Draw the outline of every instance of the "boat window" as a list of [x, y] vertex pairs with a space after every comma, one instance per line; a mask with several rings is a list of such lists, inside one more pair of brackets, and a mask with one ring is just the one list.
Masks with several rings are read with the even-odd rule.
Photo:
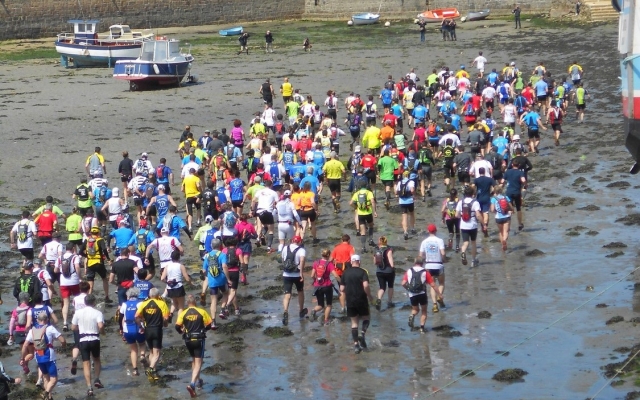
[[123, 33], [131, 33], [131, 30], [129, 26], [124, 25], [123, 27], [122, 25], [122, 29]]
[[165, 61], [167, 58], [167, 42], [165, 41], [156, 41], [155, 44], [155, 48], [154, 61]]
[[77, 31], [78, 33], [82, 33], [85, 32], [85, 24], [77, 24]]
[[144, 41], [141, 55], [141, 59], [144, 61], [153, 61], [154, 46], [154, 42], [145, 42]]
[[92, 33], [93, 31], [93, 24], [86, 24], [86, 32], [88, 33]]
[[170, 42], [169, 43], [169, 55], [173, 57], [178, 56], [180, 51], [179, 44], [179, 42], [177, 41], [172, 41]]
[[116, 39], [120, 37], [121, 35], [121, 31], [120, 27], [113, 27], [109, 30], [111, 30], [111, 34], [112, 38]]

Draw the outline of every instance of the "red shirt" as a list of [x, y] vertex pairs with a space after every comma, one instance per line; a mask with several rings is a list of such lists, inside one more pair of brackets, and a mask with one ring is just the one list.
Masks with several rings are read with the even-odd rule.
[[396, 149], [391, 148], [393, 149], [390, 150], [390, 155], [391, 157], [396, 159], [398, 162], [399, 167], [398, 168], [394, 170], [394, 175], [397, 175], [401, 174], [403, 170], [405, 157], [403, 153]]
[[532, 88], [526, 87], [521, 93], [523, 97], [527, 100], [529, 104], [532, 104], [534, 101], [534, 92]]
[[[306, 138], [307, 139], [303, 138], [298, 141], [298, 145], [297, 146], [298, 150], [302, 153], [306, 153], [311, 147], [313, 143], [310, 139]], [[305, 155], [303, 154], [302, 154], [303, 156]]]
[[[313, 283], [314, 287], [328, 287], [332, 286], [331, 277], [331, 273], [336, 269], [333, 263], [324, 259], [314, 261], [313, 268], [316, 275]], [[326, 268], [323, 274], [318, 269], [322, 267]]]
[[483, 97], [477, 94], [474, 94], [471, 99], [471, 102], [474, 110], [476, 110], [476, 111], [481, 109], [482, 98]]
[[264, 180], [271, 180], [271, 177], [269, 173], [263, 170], [258, 170], [251, 176], [249, 181], [252, 182], [254, 181], [256, 176], [261, 176], [262, 182], [264, 182]]
[[57, 217], [52, 211], [46, 210], [36, 218], [35, 222], [38, 227], [37, 237], [51, 237], [54, 229], [54, 226], [57, 221]]
[[391, 121], [391, 125], [390, 126], [395, 129], [397, 120], [397, 118], [394, 114], [390, 113], [383, 115], [383, 119], [382, 122], [384, 126], [386, 120], [387, 121]]
[[426, 139], [426, 129], [423, 127], [419, 127], [414, 130], [415, 138], [417, 139], [418, 143], [421, 143], [425, 141]]
[[377, 159], [373, 155], [367, 154], [362, 158], [361, 162], [361, 166], [366, 169], [375, 170], [377, 163]]

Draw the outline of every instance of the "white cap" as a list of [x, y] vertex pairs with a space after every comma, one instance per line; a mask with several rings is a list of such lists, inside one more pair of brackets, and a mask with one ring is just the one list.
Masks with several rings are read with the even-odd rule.
[[157, 186], [157, 189], [160, 190], [164, 190], [166, 189], [164, 185], [162, 184], [161, 184]]
[[520, 140], [520, 136], [516, 134], [517, 135], [514, 135], [512, 139], [515, 140]]
[[360, 257], [359, 255], [355, 255], [355, 254], [351, 256], [351, 260], [352, 262], [356, 261], [360, 261]]
[[141, 156], [142, 157], [146, 157], [149, 155], [145, 152], [143, 152]]
[[166, 227], [162, 227], [161, 229], [161, 233], [169, 233], [169, 229]]
[[517, 64], [515, 62], [511, 62], [510, 65], [510, 66], [514, 66]]
[[292, 194], [290, 190], [285, 190], [283, 194], [285, 196], [291, 196], [291, 194]]
[[211, 215], [207, 215], [205, 218], [205, 222], [209, 222], [213, 221], [213, 217]]
[[354, 152], [358, 153], [356, 152], [361, 152], [361, 146], [357, 145], [359, 146], [355, 146], [354, 151]]
[[118, 197], [119, 195], [119, 189], [116, 187], [115, 186], [112, 190], [112, 197]]

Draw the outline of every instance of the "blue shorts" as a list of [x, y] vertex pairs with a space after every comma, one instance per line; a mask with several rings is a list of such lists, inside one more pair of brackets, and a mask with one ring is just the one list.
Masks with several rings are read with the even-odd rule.
[[243, 255], [250, 255], [252, 251], [252, 245], [250, 241], [242, 243], [239, 243], [237, 247], [241, 250]]
[[127, 344], [144, 343], [146, 340], [145, 335], [137, 332], [127, 332], [123, 334], [123, 336]]
[[44, 375], [48, 375], [50, 377], [57, 377], [57, 369], [56, 362], [54, 361], [47, 361], [49, 362], [38, 363], [38, 367], [40, 370]]
[[219, 293], [221, 294], [225, 293], [227, 290], [227, 285], [225, 285], [223, 286], [209, 287], [210, 293], [211, 295], [215, 295], [216, 297]]
[[488, 213], [490, 210], [490, 201], [488, 202], [478, 202], [480, 206], [482, 214], [483, 213]]
[[500, 104], [504, 105], [508, 103], [508, 98], [501, 98], [500, 100]]

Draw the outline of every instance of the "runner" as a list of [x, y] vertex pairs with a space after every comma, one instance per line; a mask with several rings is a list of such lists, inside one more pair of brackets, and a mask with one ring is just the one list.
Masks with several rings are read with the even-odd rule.
[[578, 83], [575, 93], [576, 111], [576, 117], [579, 121], [579, 123], [582, 123], [584, 119], [584, 112], [586, 108], [586, 98], [590, 97], [588, 92], [584, 89], [582, 83]]
[[[161, 237], [155, 239], [147, 246], [145, 254], [145, 260], [144, 264], [147, 266], [151, 265], [152, 250], [157, 248], [161, 270], [163, 270], [171, 260], [172, 253], [176, 249], [180, 251], [180, 254], [184, 254], [184, 250], [179, 240], [173, 237], [169, 236], [169, 230], [164, 227], [161, 230]], [[149, 280], [153, 277], [150, 270]]]
[[167, 295], [171, 300], [172, 304], [171, 305], [169, 317], [169, 321], [171, 323], [174, 313], [180, 314], [184, 308], [184, 301], [186, 294], [183, 282], [184, 280], [187, 284], [191, 284], [191, 279], [184, 265], [180, 263], [181, 251], [176, 249], [171, 254], [171, 262], [167, 263], [162, 271], [161, 280], [167, 284]]
[[380, 311], [381, 305], [381, 300], [388, 288], [388, 300], [387, 305], [389, 309], [394, 307], [393, 299], [395, 275], [395, 271], [393, 255], [393, 249], [388, 246], [386, 236], [381, 236], [378, 241], [378, 245], [375, 250], [373, 256], [373, 262], [376, 267], [376, 275], [379, 285], [375, 306], [376, 310]]
[[18, 296], [18, 305], [11, 313], [9, 325], [9, 337], [7, 341], [7, 346], [12, 346], [14, 343], [20, 345], [24, 343], [26, 336], [28, 332], [26, 328], [27, 326], [27, 320], [30, 309], [29, 300], [29, 293], [25, 292], [20, 292]]
[[68, 314], [71, 296], [78, 296], [80, 293], [80, 288], [79, 284], [83, 277], [81, 271], [82, 257], [76, 254], [76, 248], [75, 244], [70, 242], [66, 246], [66, 251], [62, 257], [58, 273], [59, 273], [60, 293], [62, 300], [63, 333], [69, 331], [68, 320]]
[[[423, 259], [417, 256], [414, 261], [414, 266], [409, 269], [403, 277], [401, 284], [408, 292], [409, 297], [412, 310], [409, 318], [408, 325], [412, 331], [414, 327], [414, 320], [420, 308], [421, 313], [420, 324], [420, 334], [426, 333], [425, 327], [427, 319], [427, 306], [428, 300], [426, 292], [426, 284], [431, 285], [432, 298], [436, 292], [438, 301], [444, 304], [441, 293], [437, 287], [429, 271], [422, 267]], [[434, 306], [433, 311], [437, 312], [437, 305], [434, 300]]]
[[114, 301], [109, 298], [109, 284], [105, 264], [105, 260], [111, 262], [111, 259], [108, 253], [107, 246], [105, 240], [100, 237], [100, 229], [96, 227], [92, 227], [90, 233], [90, 235], [84, 248], [83, 257], [84, 255], [87, 259], [85, 271], [85, 276], [90, 286], [89, 294], [93, 293], [94, 284], [96, 273], [100, 276], [102, 280], [104, 293], [105, 293], [105, 303], [111, 304]]
[[24, 265], [24, 270], [14, 284], [13, 293], [14, 298], [20, 303], [19, 294], [23, 292], [28, 293], [29, 297], [29, 303], [32, 308], [35, 304], [35, 295], [41, 292], [42, 288], [41, 283], [37, 276], [33, 272], [34, 266], [34, 262], [28, 260]]
[[145, 327], [144, 332], [147, 345], [150, 353], [149, 362], [149, 366], [145, 372], [150, 382], [154, 382], [160, 379], [155, 368], [159, 359], [163, 341], [163, 327], [168, 326], [169, 316], [169, 311], [157, 288], [152, 288], [149, 292], [149, 299], [139, 304], [135, 316], [137, 324]]
[[251, 240], [259, 237], [253, 225], [248, 221], [249, 215], [245, 213], [240, 215], [239, 221], [236, 226], [239, 238], [238, 247], [242, 252], [240, 275], [240, 282], [244, 285], [248, 285], [247, 277], [249, 261], [251, 256], [252, 248]]
[[390, 156], [389, 148], [383, 151], [382, 157], [378, 160], [377, 165], [378, 176], [383, 184], [385, 189], [385, 201], [384, 205], [388, 211], [390, 207], [391, 191], [394, 185], [394, 172], [399, 166], [398, 161]]
[[129, 258], [129, 248], [123, 248], [120, 253], [120, 257], [112, 264], [109, 278], [109, 282], [117, 285], [118, 306], [120, 306], [128, 300], [127, 291], [134, 285], [134, 278], [138, 271], [139, 270], [135, 261]]
[[264, 183], [264, 188], [255, 194], [255, 195], [251, 201], [251, 209], [255, 211], [254, 215], [257, 216], [262, 225], [262, 229], [260, 235], [260, 240], [264, 240], [266, 234], [267, 254], [271, 254], [277, 251], [272, 248], [273, 243], [274, 211], [279, 198], [277, 193], [272, 190], [272, 182], [267, 179]]
[[[331, 253], [331, 257], [330, 259], [334, 264], [336, 274], [341, 278], [345, 270], [351, 267], [351, 256], [355, 254], [355, 248], [350, 243], [350, 235], [344, 234], [341, 239], [341, 243], [335, 246]], [[341, 313], [346, 313], [345, 297], [343, 292], [339, 292], [339, 300], [342, 308]]]
[[404, 240], [408, 240], [410, 231], [412, 235], [416, 235], [415, 224], [414, 204], [415, 186], [415, 181], [410, 179], [410, 171], [404, 171], [402, 177], [395, 186], [395, 193], [397, 194], [400, 207], [402, 211], [402, 220], [401, 225], [403, 230]]
[[473, 180], [476, 191], [476, 198], [480, 206], [481, 218], [477, 219], [480, 222], [482, 231], [485, 237], [489, 237], [488, 230], [489, 214], [491, 207], [491, 196], [496, 185], [495, 181], [492, 177], [486, 176], [484, 167], [478, 167], [479, 176]]
[[346, 179], [345, 174], [346, 170], [343, 164], [338, 160], [338, 156], [336, 152], [331, 152], [330, 155], [331, 159], [322, 167], [322, 170], [331, 194], [333, 207], [336, 214], [340, 212], [341, 184], [341, 180], [343, 181]]
[[[366, 332], [369, 326], [370, 313], [369, 310], [369, 302], [374, 300], [370, 292], [368, 272], [360, 267], [360, 256], [353, 254], [351, 258], [352, 267], [344, 271], [340, 286], [340, 290], [345, 296], [347, 308], [347, 315], [351, 320], [351, 332], [353, 340], [355, 353], [359, 354], [362, 350], [367, 348], [365, 337]], [[360, 321], [362, 321], [362, 328], [360, 336], [358, 333], [358, 326]]]
[[106, 169], [104, 157], [101, 154], [101, 147], [95, 147], [94, 153], [88, 157], [85, 164], [85, 168], [87, 175], [91, 178], [95, 178], [97, 177], [102, 178], [106, 173]]
[[129, 288], [126, 293], [127, 300], [120, 305], [117, 317], [118, 323], [120, 328], [119, 332], [123, 339], [130, 346], [130, 357], [132, 368], [131, 376], [139, 376], [138, 363], [138, 355], [143, 366], [148, 363], [145, 355], [146, 349], [144, 327], [138, 324], [135, 317], [138, 307], [142, 300], [139, 298], [140, 294], [140, 290], [136, 288]]
[[207, 283], [211, 297], [211, 304], [210, 309], [212, 317], [211, 329], [217, 329], [215, 318], [217, 311], [217, 303], [222, 296], [221, 309], [219, 317], [224, 320], [228, 318], [229, 313], [226, 307], [228, 303], [228, 285], [230, 281], [228, 279], [229, 273], [227, 261], [227, 254], [221, 251], [222, 243], [219, 239], [214, 239], [211, 243], [211, 251], [205, 255], [200, 278]]
[[87, 294], [84, 298], [84, 307], [76, 310], [72, 320], [72, 331], [78, 331], [79, 337], [78, 341], [80, 353], [82, 357], [85, 381], [88, 389], [87, 396], [90, 397], [94, 395], [91, 378], [92, 369], [95, 377], [93, 383], [94, 387], [100, 389], [105, 387], [100, 380], [101, 369], [100, 346], [100, 334], [105, 335], [104, 326], [104, 318], [102, 313], [95, 308], [96, 298], [94, 294]]
[[498, 226], [498, 232], [503, 251], [507, 251], [507, 243], [509, 232], [512, 209], [508, 199], [503, 194], [503, 189], [500, 185], [494, 188], [494, 195], [491, 199], [491, 211], [496, 213], [495, 218], [496, 223]]
[[557, 101], [553, 101], [551, 107], [548, 112], [547, 116], [547, 120], [550, 124], [554, 132], [555, 146], [559, 146], [560, 143], [559, 140], [560, 135], [563, 131], [561, 126], [563, 118], [565, 114], [564, 110], [560, 107]]
[[533, 110], [533, 106], [529, 104], [528, 112], [522, 115], [520, 119], [520, 124], [525, 124], [528, 129], [529, 147], [529, 151], [537, 155], [539, 153], [538, 148], [540, 141], [540, 137], [539, 128], [543, 128], [541, 129], [546, 130], [548, 129], [542, 124], [541, 119], [539, 114]]
[[284, 310], [282, 322], [284, 326], [288, 325], [289, 315], [288, 311], [293, 287], [295, 285], [298, 294], [299, 318], [302, 319], [307, 315], [308, 309], [304, 307], [304, 278], [302, 272], [304, 269], [306, 261], [306, 251], [301, 245], [303, 239], [299, 236], [295, 236], [289, 245], [285, 246], [282, 251], [284, 289], [283, 308]]
[[464, 198], [457, 203], [456, 210], [456, 217], [460, 219], [460, 229], [462, 237], [461, 257], [463, 265], [467, 265], [466, 251], [470, 242], [471, 244], [472, 267], [477, 267], [479, 264], [477, 257], [477, 247], [476, 242], [478, 227], [478, 216], [481, 212], [479, 202], [473, 198], [474, 192], [473, 188], [467, 186], [464, 190]]
[[331, 279], [332, 274], [339, 283], [341, 278], [336, 271], [335, 266], [330, 260], [331, 252], [327, 249], [323, 249], [321, 254], [322, 258], [314, 262], [311, 277], [314, 289], [314, 295], [317, 300], [317, 306], [314, 307], [310, 321], [317, 321], [317, 313], [324, 311], [324, 318], [320, 321], [324, 326], [328, 326], [330, 322], [329, 318], [331, 313], [333, 297], [333, 293], [336, 289]]
[[52, 238], [53, 233], [58, 230], [57, 216], [52, 210], [53, 206], [50, 202], [44, 205], [44, 211], [35, 218], [34, 222], [38, 229], [37, 236], [43, 246], [50, 242]]
[[373, 238], [374, 218], [377, 218], [377, 214], [376, 201], [373, 193], [367, 189], [367, 185], [361, 181], [358, 189], [352, 196], [350, 204], [356, 210], [358, 221], [359, 230], [363, 253], [367, 253], [366, 245], [367, 232], [368, 230], [369, 244], [373, 246], [374, 245]]
[[22, 267], [24, 268], [25, 264], [30, 261], [33, 261], [34, 257], [34, 247], [33, 238], [38, 235], [38, 231], [34, 222], [29, 218], [30, 214], [28, 210], [22, 211], [22, 218], [16, 222], [10, 232], [10, 241], [12, 250], [17, 248], [23, 257]]
[[524, 228], [522, 210], [522, 191], [526, 188], [527, 182], [524, 172], [520, 170], [520, 166], [518, 162], [514, 161], [511, 168], [506, 171], [504, 175], [504, 178], [506, 182], [506, 195], [510, 200], [511, 204], [515, 207], [518, 221], [518, 230], [520, 231]]

